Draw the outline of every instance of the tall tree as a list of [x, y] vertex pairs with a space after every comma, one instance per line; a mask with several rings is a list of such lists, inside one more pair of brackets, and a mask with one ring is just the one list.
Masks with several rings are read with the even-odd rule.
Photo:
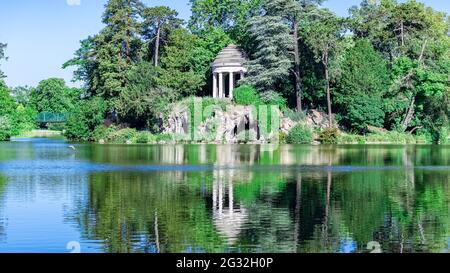
[[155, 7], [149, 7], [144, 9], [142, 13], [143, 20], [144, 20], [143, 24], [142, 31], [144, 38], [147, 39], [148, 46], [153, 48], [148, 50], [149, 54], [152, 52], [154, 65], [157, 67], [159, 63], [159, 58], [161, 41], [167, 42], [167, 38], [170, 31], [179, 27], [183, 24], [182, 20], [177, 18], [178, 14], [175, 10], [170, 9], [169, 7], [163, 6], [159, 6]]
[[62, 67], [65, 69], [69, 67], [76, 67], [74, 73], [73, 82], [80, 81], [84, 82], [87, 87], [89, 87], [93, 84], [91, 82], [94, 71], [97, 67], [97, 63], [95, 59], [95, 55], [94, 48], [95, 37], [90, 36], [86, 39], [80, 41], [80, 48], [75, 52], [75, 56], [70, 60], [64, 63]]
[[[250, 22], [250, 34], [253, 39], [256, 46], [255, 58], [256, 62], [250, 62], [249, 65], [250, 70], [259, 68], [252, 65], [259, 66], [260, 70], [264, 70], [270, 67], [264, 67], [265, 65], [272, 66], [273, 69], [267, 70], [268, 72], [278, 70], [285, 77], [292, 75], [294, 92], [297, 111], [302, 112], [302, 93], [301, 82], [300, 59], [299, 41], [301, 38], [299, 31], [299, 26], [302, 22], [302, 18], [317, 7], [317, 5], [323, 2], [322, 0], [265, 0], [262, 5], [263, 9], [263, 13], [252, 18]], [[277, 68], [277, 63], [270, 63], [269, 56], [273, 59], [274, 55], [278, 55], [280, 59], [279, 67]], [[275, 31], [263, 29], [266, 23], [276, 28]], [[273, 55], [266, 55], [267, 47], [274, 47], [269, 49]], [[292, 64], [288, 65], [282, 58], [289, 60]], [[249, 76], [258, 77], [257, 74], [261, 72], [253, 73]], [[268, 73], [277, 78], [276, 74]], [[264, 85], [262, 89], [267, 89]]]
[[251, 17], [260, 13], [261, 2], [265, 0], [190, 0], [192, 11], [192, 15], [188, 24], [190, 30], [194, 33], [201, 36], [212, 28], [221, 28], [235, 41], [242, 46], [246, 46], [248, 37], [247, 32], [248, 21]]
[[344, 20], [327, 9], [319, 9], [313, 14], [311, 14], [310, 19], [304, 26], [304, 33], [306, 41], [313, 51], [316, 57], [316, 60], [322, 64], [324, 69], [325, 87], [329, 124], [331, 127], [333, 124], [331, 90], [330, 84], [332, 75], [330, 69], [337, 50], [342, 40], [344, 29]]
[[390, 76], [387, 67], [387, 63], [381, 55], [376, 51], [368, 40], [363, 39], [357, 41], [354, 47], [347, 50], [344, 55], [341, 67], [340, 77], [337, 81], [337, 85], [334, 96], [341, 123], [350, 129], [355, 129], [361, 132], [366, 132], [369, 126], [383, 127], [385, 116], [383, 99], [389, 87], [390, 81]]
[[93, 40], [93, 57], [96, 61], [89, 89], [92, 94], [102, 96], [108, 101], [110, 108], [116, 108], [117, 99], [127, 84], [126, 74], [139, 59], [139, 54], [141, 45], [141, 41], [139, 37], [140, 29], [140, 25], [138, 21], [139, 15], [143, 7], [142, 3], [138, 0], [109, 0], [105, 7], [105, 11], [103, 15], [103, 22], [106, 26]]
[[165, 49], [161, 59], [161, 64], [158, 70], [157, 84], [174, 89], [179, 97], [194, 95], [199, 91], [205, 83], [204, 75], [195, 70], [194, 60], [196, 60], [196, 47], [199, 38], [185, 29], [181, 28], [173, 31], [169, 37], [168, 44]]
[[[5, 49], [7, 45], [2, 43], [0, 43], [0, 61], [2, 61], [2, 59], [6, 59], [5, 55], [4, 50]], [[6, 77], [3, 71], [0, 70], [0, 80], [1, 80]]]
[[277, 92], [281, 83], [290, 80], [291, 71], [293, 64], [292, 52], [294, 48], [294, 42], [290, 32], [291, 28], [283, 19], [282, 15], [279, 10], [288, 10], [295, 7], [291, 1], [284, 1], [282, 7], [280, 0], [266, 0], [263, 4], [264, 12], [260, 15], [253, 17], [249, 23], [249, 30], [250, 36], [256, 46], [250, 56], [250, 60], [246, 63], [248, 74], [243, 83], [254, 86], [260, 93], [267, 92]]
[[78, 100], [79, 94], [79, 90], [75, 88], [71, 88], [67, 87], [63, 79], [51, 78], [40, 82], [37, 87], [32, 90], [30, 97], [30, 102], [38, 112], [66, 113], [73, 109], [75, 104]]

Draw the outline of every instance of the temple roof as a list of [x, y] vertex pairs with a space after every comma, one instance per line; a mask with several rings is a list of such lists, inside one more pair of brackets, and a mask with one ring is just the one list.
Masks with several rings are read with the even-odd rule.
[[234, 67], [239, 66], [243, 66], [243, 65], [246, 60], [246, 58], [244, 52], [239, 48], [235, 45], [231, 44], [224, 48], [218, 55], [212, 64], [212, 67], [215, 68], [224, 67], [228, 67], [232, 66]]

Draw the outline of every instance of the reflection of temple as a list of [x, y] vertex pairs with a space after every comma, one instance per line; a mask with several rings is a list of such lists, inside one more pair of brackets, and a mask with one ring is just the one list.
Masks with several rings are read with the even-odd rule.
[[231, 177], [233, 172], [232, 170], [214, 170], [213, 193], [213, 203], [212, 207], [213, 211], [213, 217], [214, 223], [220, 234], [227, 239], [228, 243], [233, 244], [236, 240], [248, 217], [246, 209], [241, 206], [243, 205], [235, 205], [234, 200], [233, 180], [229, 178]]

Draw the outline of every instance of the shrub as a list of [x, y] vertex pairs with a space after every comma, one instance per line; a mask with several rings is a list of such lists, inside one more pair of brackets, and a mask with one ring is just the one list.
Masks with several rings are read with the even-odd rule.
[[279, 144], [287, 144], [287, 139], [288, 135], [283, 132], [280, 132], [279, 135], [279, 140], [278, 138]]
[[440, 130], [439, 135], [439, 143], [442, 144], [450, 144], [450, 127], [444, 127]]
[[339, 134], [339, 130], [336, 128], [330, 128], [323, 130], [319, 135], [319, 139], [322, 144], [337, 144], [338, 142]]
[[287, 109], [287, 103], [286, 99], [279, 94], [275, 92], [271, 91], [267, 92], [265, 92], [261, 94], [261, 102], [267, 105], [275, 105], [280, 107], [280, 109]]
[[283, 115], [288, 118], [295, 122], [299, 122], [303, 121], [306, 117], [306, 114], [303, 112], [298, 112], [288, 108], [285, 108], [283, 111]]
[[149, 132], [145, 132], [145, 131], [143, 132], [138, 132], [136, 135], [134, 140], [132, 141], [135, 143], [142, 144], [155, 143], [156, 141], [156, 136], [155, 136]]
[[137, 134], [137, 133], [136, 129], [129, 128], [125, 128], [117, 131], [115, 131], [108, 135], [106, 139], [107, 142], [119, 144], [123, 144], [129, 141], [131, 141], [131, 142], [136, 138]]
[[100, 125], [96, 127], [92, 133], [91, 141], [92, 140], [98, 142], [101, 140], [107, 141], [110, 135], [112, 135], [115, 131], [119, 130], [116, 126], [112, 125], [112, 126], [107, 127], [103, 125]]
[[70, 116], [66, 124], [66, 128], [65, 135], [69, 140], [80, 141], [89, 141], [95, 139], [93, 136], [93, 132], [97, 129], [97, 127], [103, 123], [106, 110], [106, 103], [100, 98], [94, 98], [87, 100], [81, 101], [79, 107], [76, 107], [74, 111]]
[[341, 136], [340, 134], [337, 140], [337, 144], [364, 144], [365, 142], [365, 137], [360, 135], [350, 134], [342, 134]]
[[416, 139], [412, 134], [393, 131], [391, 132], [374, 134], [370, 134], [366, 136], [366, 141], [369, 143], [381, 143], [400, 144], [413, 144], [418, 143]]
[[313, 133], [311, 129], [305, 126], [301, 125], [296, 125], [296, 126], [292, 128], [288, 135], [285, 141], [289, 144], [310, 144], [313, 140]]
[[247, 85], [243, 85], [234, 90], [234, 101], [239, 105], [257, 105], [261, 104], [261, 99], [257, 93], [256, 89], [251, 86]]
[[167, 142], [175, 140], [174, 139], [174, 138], [173, 134], [163, 133], [165, 134], [160, 134], [156, 136], [156, 141], [159, 142], [163, 141]]
[[11, 124], [9, 118], [6, 116], [0, 116], [0, 141], [6, 141], [10, 139], [11, 135]]

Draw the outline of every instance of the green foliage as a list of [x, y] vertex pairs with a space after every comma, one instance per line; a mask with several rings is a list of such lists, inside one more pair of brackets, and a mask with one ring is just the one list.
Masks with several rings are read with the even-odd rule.
[[79, 100], [80, 92], [77, 88], [71, 88], [67, 87], [63, 79], [52, 78], [50, 79], [41, 81], [36, 88], [33, 89], [30, 96], [30, 104], [39, 112], [62, 113], [66, 113], [71, 111], [74, 107], [75, 103]]
[[2, 118], [2, 124], [0, 130], [0, 140], [8, 140], [11, 136], [15, 136], [20, 134], [28, 130], [34, 129], [36, 125], [35, 119], [37, 114], [35, 110], [29, 106], [24, 107], [23, 105], [16, 103], [10, 94], [10, 90], [0, 79], [0, 118]]
[[195, 46], [199, 37], [189, 33], [186, 29], [175, 29], [170, 35], [168, 44], [165, 48], [164, 53], [161, 58], [161, 69], [158, 71], [157, 84], [163, 86], [168, 87], [176, 91], [181, 96], [187, 96], [194, 95], [199, 92], [205, 83], [205, 75], [197, 72], [193, 61], [196, 57], [196, 53]]
[[292, 128], [288, 135], [285, 141], [289, 144], [311, 144], [313, 140], [313, 133], [311, 129], [303, 125], [296, 125], [296, 126]]
[[73, 81], [83, 81], [88, 88], [94, 86], [93, 78], [96, 67], [97, 69], [97, 64], [93, 58], [95, 53], [94, 49], [95, 37], [89, 37], [81, 41], [80, 42], [80, 48], [75, 52], [74, 57], [63, 64], [62, 67], [64, 69], [71, 67], [75, 67]]
[[132, 128], [120, 128], [114, 125], [109, 126], [99, 125], [95, 129], [92, 135], [93, 140], [97, 142], [103, 141], [103, 143], [116, 144], [149, 144], [156, 143], [158, 137], [147, 131], [138, 131]]
[[251, 86], [247, 85], [242, 85], [234, 90], [234, 100], [237, 104], [242, 105], [260, 105], [261, 103], [261, 99], [257, 93], [256, 89]]
[[366, 140], [364, 136], [360, 135], [350, 134], [340, 134], [337, 139], [336, 144], [365, 144]]
[[295, 122], [299, 122], [303, 121], [306, 117], [305, 113], [296, 111], [288, 108], [284, 108], [286, 109], [283, 109], [283, 115], [288, 118]]
[[337, 144], [340, 134], [338, 129], [336, 128], [329, 128], [321, 131], [319, 135], [319, 141], [323, 144]]
[[246, 33], [248, 19], [260, 11], [261, 0], [190, 0], [192, 13], [191, 17], [188, 24], [189, 28], [195, 33], [200, 35], [200, 36], [215, 28], [222, 29], [233, 39], [242, 44], [246, 43], [248, 36]]
[[123, 119], [137, 128], [148, 128], [157, 132], [157, 129], [152, 126], [158, 123], [156, 122], [160, 118], [160, 114], [167, 106], [178, 98], [176, 92], [169, 88], [156, 85], [156, 72], [154, 66], [146, 62], [142, 62], [129, 71], [127, 75], [127, 80], [129, 83], [119, 97], [117, 105], [117, 108]]
[[247, 69], [247, 76], [242, 82], [248, 85], [254, 86], [259, 92], [276, 91], [282, 82], [289, 80], [293, 63], [293, 59], [291, 53], [293, 49], [293, 39], [290, 33], [291, 28], [287, 22], [283, 20], [283, 16], [278, 13], [278, 9], [273, 1], [266, 1], [264, 7], [266, 13], [262, 15], [252, 17], [249, 22], [249, 36], [255, 43], [250, 62], [249, 60], [246, 65]]
[[167, 38], [172, 30], [179, 28], [182, 25], [183, 21], [177, 18], [178, 14], [175, 10], [170, 9], [169, 7], [163, 6], [158, 6], [154, 7], [146, 7], [142, 12], [143, 21], [142, 26], [142, 33], [147, 42], [147, 53], [146, 53], [148, 61], [152, 60], [156, 67], [158, 63], [160, 51], [160, 47], [166, 43], [163, 42], [168, 40]]
[[[0, 63], [3, 59], [7, 59], [5, 57], [5, 55], [4, 51], [7, 45], [2, 43], [0, 43]], [[2, 81], [2, 79], [6, 77], [4, 74], [4, 72], [0, 70], [0, 81]]]
[[103, 123], [106, 111], [106, 103], [102, 98], [96, 97], [94, 98], [88, 99], [80, 101], [78, 106], [71, 114], [66, 126], [65, 136], [70, 140], [79, 141], [90, 141], [95, 140], [93, 136], [93, 132], [99, 125]]
[[0, 141], [4, 141], [9, 140], [12, 135], [11, 130], [12, 128], [10, 120], [8, 116], [0, 116]]
[[13, 114], [15, 106], [15, 103], [11, 96], [10, 97], [9, 89], [4, 83], [1, 79], [0, 82], [0, 116], [9, 115]]
[[370, 134], [366, 136], [366, 143], [380, 143], [399, 144], [416, 144], [417, 142], [416, 138], [411, 134], [407, 133], [398, 132], [392, 131], [393, 132], [382, 133]]
[[12, 131], [11, 129], [12, 136], [17, 136], [25, 132], [30, 131], [38, 127], [37, 126], [36, 120], [37, 114], [36, 110], [35, 110], [29, 106], [24, 107], [23, 105], [19, 104], [16, 108], [13, 115], [11, 115], [10, 120], [11, 118]]
[[264, 92], [259, 95], [260, 97], [261, 102], [266, 105], [274, 106], [278, 106], [281, 109], [286, 109], [287, 107], [287, 100], [280, 94], [276, 92], [272, 92], [268, 91], [270, 92]]
[[138, 132], [134, 140], [133, 140], [135, 143], [142, 144], [156, 143], [156, 141], [157, 137], [151, 133], [149, 132], [141, 131], [143, 132]]
[[335, 102], [339, 108], [339, 114], [342, 124], [346, 126], [350, 129], [355, 129], [364, 132], [369, 125], [379, 127], [383, 126], [385, 116], [383, 98], [388, 89], [389, 81], [389, 75], [385, 61], [374, 49], [368, 40], [360, 40], [356, 42], [355, 46], [346, 52], [343, 60], [341, 74], [338, 85], [335, 91]]

